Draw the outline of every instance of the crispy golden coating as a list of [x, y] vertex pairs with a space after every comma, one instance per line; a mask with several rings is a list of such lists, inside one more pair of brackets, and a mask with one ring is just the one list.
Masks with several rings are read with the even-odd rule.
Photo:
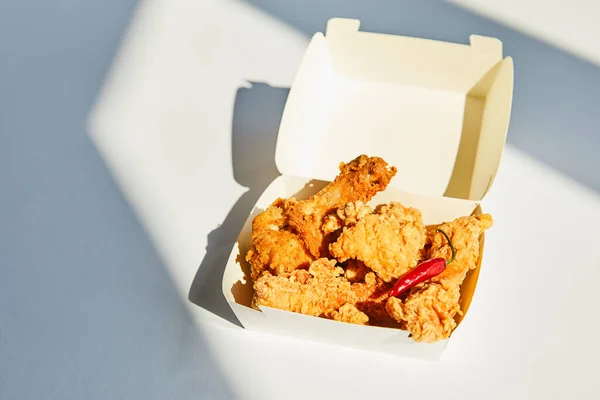
[[373, 315], [376, 322], [382, 319], [381, 310], [385, 310], [385, 302], [390, 286], [370, 272], [365, 275], [364, 281], [352, 283], [344, 277], [344, 270], [340, 267], [336, 267], [336, 261], [322, 258], [313, 262], [308, 270], [300, 269], [278, 275], [272, 275], [267, 272], [262, 274], [254, 284], [254, 305], [261, 305], [314, 316], [322, 316], [330, 318], [345, 304], [355, 305], [357, 309], [369, 316]]
[[331, 213], [325, 216], [322, 228], [323, 233], [327, 235], [332, 235], [333, 238], [337, 239], [341, 233], [343, 227], [348, 226], [346, 227], [352, 226], [365, 217], [373, 212], [372, 208], [361, 201], [350, 202]]
[[337, 311], [333, 312], [332, 318], [337, 321], [351, 323], [355, 324], [364, 325], [368, 323], [369, 319], [367, 315], [359, 310], [352, 304], [346, 303]]
[[396, 167], [389, 167], [385, 161], [378, 157], [369, 157], [362, 155], [346, 164], [340, 163], [340, 173], [332, 183], [307, 200], [291, 203], [286, 209], [290, 224], [304, 242], [310, 253], [316, 258], [329, 256], [328, 248], [331, 238], [323, 231], [324, 220], [326, 216], [349, 202], [361, 201], [366, 203], [378, 192], [385, 189], [396, 172]]
[[358, 218], [347, 218], [344, 223], [349, 222], [354, 225], [344, 228], [336, 242], [330, 245], [330, 253], [341, 262], [351, 259], [358, 259], [371, 269], [382, 279], [387, 282], [391, 282], [416, 266], [420, 258], [420, 251], [424, 247], [426, 239], [426, 229], [422, 221], [421, 212], [413, 208], [405, 207], [399, 203], [378, 206], [374, 213], [368, 214], [363, 214]]
[[[446, 267], [445, 271], [432, 279], [435, 282], [451, 279], [459, 285], [461, 284], [469, 270], [476, 268], [480, 253], [479, 237], [484, 232], [493, 226], [493, 218], [488, 214], [482, 214], [477, 216], [473, 216], [461, 217], [451, 222], [443, 224], [438, 228], [442, 230], [449, 236], [456, 251], [455, 260]], [[427, 259], [441, 257], [448, 260], [451, 256], [451, 249], [443, 235], [434, 231], [429, 233], [431, 245], [427, 253]]]
[[353, 259], [351, 259], [346, 262], [344, 276], [347, 279], [351, 282], [363, 282], [367, 273], [372, 272], [363, 262]]
[[391, 285], [385, 282], [373, 272], [368, 272], [365, 276], [363, 281], [356, 282], [352, 284], [352, 289], [356, 296], [356, 298], [359, 303], [367, 301], [378, 301], [383, 296], [387, 296], [387, 293], [391, 287]]
[[326, 215], [323, 220], [323, 224], [321, 228], [322, 231], [325, 236], [335, 234], [342, 229], [342, 222], [335, 213], [331, 213], [333, 214]]
[[389, 296], [388, 294], [393, 285], [384, 281], [373, 272], [369, 272], [364, 276], [364, 281], [353, 284], [353, 290], [357, 297], [356, 307], [362, 312], [366, 314], [369, 318], [369, 323], [373, 325], [391, 326], [395, 324], [395, 320], [389, 316], [386, 310], [386, 302]]
[[[492, 216], [485, 214], [477, 216], [461, 217], [449, 223], [442, 224], [440, 228], [450, 237], [456, 251], [455, 260], [446, 267], [445, 271], [431, 280], [415, 287], [410, 290], [404, 301], [397, 298], [388, 298], [386, 306], [388, 313], [406, 329], [410, 331], [415, 341], [432, 342], [447, 338], [456, 326], [455, 316], [461, 312], [459, 303], [460, 299], [460, 286], [469, 270], [476, 268], [479, 255], [479, 236], [493, 225]], [[428, 259], [439, 257], [450, 259], [452, 251], [442, 233], [429, 232], [429, 239], [432, 247], [427, 251]]]
[[270, 271], [277, 274], [291, 271], [298, 268], [306, 268], [313, 259], [298, 236], [290, 229], [287, 218], [284, 213], [284, 205], [293, 201], [279, 199], [253, 219], [252, 230], [252, 240], [251, 247], [246, 256], [251, 268], [251, 276], [255, 281], [263, 271]]
[[356, 304], [356, 295], [352, 290], [352, 284], [343, 277], [344, 270], [336, 265], [336, 261], [323, 258], [313, 261], [308, 270], [295, 270], [290, 273], [274, 276], [265, 272], [254, 284], [255, 293], [254, 304], [262, 305], [313, 316], [320, 316], [331, 317], [333, 313], [346, 303]]
[[342, 207], [337, 210], [335, 214], [340, 221], [343, 226], [350, 227], [363, 220], [367, 216], [373, 213], [373, 209], [360, 200], [356, 202], [350, 202], [346, 204]]
[[388, 299], [386, 305], [387, 312], [396, 320], [401, 322], [403, 329], [407, 329], [411, 333], [411, 337], [418, 342], [433, 342], [447, 338], [456, 326], [455, 315], [460, 312], [459, 300], [460, 296], [460, 285], [451, 285], [447, 288], [439, 283], [425, 283], [412, 288], [404, 301], [392, 296]]

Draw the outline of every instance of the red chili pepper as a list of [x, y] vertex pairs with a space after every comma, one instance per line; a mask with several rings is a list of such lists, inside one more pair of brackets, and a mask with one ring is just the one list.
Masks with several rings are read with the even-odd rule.
[[421, 263], [398, 280], [394, 286], [389, 292], [389, 296], [397, 296], [408, 289], [443, 272], [448, 264], [454, 261], [455, 255], [455, 250], [447, 234], [439, 228], [435, 231], [442, 233], [448, 242], [452, 253], [451, 259], [447, 261], [443, 258], [435, 258], [427, 260]]

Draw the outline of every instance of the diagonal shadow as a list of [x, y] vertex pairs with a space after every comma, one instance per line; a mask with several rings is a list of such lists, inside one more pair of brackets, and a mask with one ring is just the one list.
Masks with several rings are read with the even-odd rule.
[[139, 11], [137, 0], [44, 1], [0, 0], [0, 189], [0, 358], [0, 398], [119, 399], [142, 398], [235, 398], [234, 394], [213, 355], [212, 351], [193, 320], [165, 266], [86, 132], [89, 110], [93, 106], [131, 17], [134, 31]]
[[361, 20], [361, 30], [412, 36], [467, 44], [470, 33], [496, 37], [503, 42], [505, 54], [512, 56], [515, 62], [515, 84], [512, 114], [507, 142], [595, 191], [600, 192], [600, 174], [595, 173], [600, 165], [596, 153], [600, 146], [600, 114], [596, 111], [600, 100], [600, 69], [593, 64], [509, 28], [451, 4], [437, 0], [293, 0], [276, 2], [268, 0], [249, 0], [249, 2], [309, 36], [319, 31], [324, 32], [328, 19], [336, 17], [356, 18]]
[[237, 201], [221, 225], [210, 233], [207, 239], [206, 254], [192, 283], [188, 297], [191, 302], [237, 325], [241, 326], [223, 295], [221, 289], [221, 283], [225, 266], [232, 249], [245, 221], [259, 197], [266, 188], [279, 174], [275, 164], [275, 150], [278, 130], [289, 88], [275, 88], [263, 83], [252, 83], [252, 88], [238, 88], [234, 107], [231, 139], [232, 147], [231, 153], [234, 177], [237, 182], [249, 189]]

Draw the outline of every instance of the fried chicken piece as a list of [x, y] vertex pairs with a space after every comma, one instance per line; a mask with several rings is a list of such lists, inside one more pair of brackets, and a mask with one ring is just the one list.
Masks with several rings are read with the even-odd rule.
[[352, 226], [361, 221], [368, 215], [373, 213], [373, 208], [361, 201], [355, 202], [350, 202], [340, 208], [336, 211], [336, 215], [343, 225], [347, 227]]
[[346, 262], [344, 277], [353, 283], [364, 281], [365, 277], [371, 271], [363, 262], [353, 259], [351, 259]]
[[426, 229], [422, 221], [421, 211], [392, 202], [388, 205], [378, 206], [374, 213], [365, 215], [355, 220], [347, 219], [355, 225], [345, 228], [335, 243], [330, 244], [330, 251], [333, 256], [342, 262], [352, 258], [360, 260], [386, 282], [391, 282], [416, 266], [421, 257], [420, 252], [426, 242]]
[[331, 318], [345, 304], [355, 305], [358, 310], [366, 314], [370, 318], [372, 314], [375, 322], [386, 318], [380, 314], [383, 309], [385, 313], [385, 301], [391, 285], [382, 281], [372, 272], [366, 273], [364, 281], [352, 283], [344, 277], [344, 270], [340, 267], [336, 267], [336, 261], [322, 258], [313, 262], [308, 270], [300, 269], [274, 276], [267, 272], [263, 273], [254, 284], [255, 293], [253, 302], [256, 306], [262, 305], [313, 316], [320, 316]]
[[[479, 241], [480, 235], [493, 226], [493, 220], [490, 214], [480, 214], [482, 215], [461, 217], [451, 222], [442, 224], [439, 228], [449, 236], [456, 251], [455, 261], [448, 264], [444, 272], [431, 279], [436, 282], [451, 280], [456, 284], [460, 285], [464, 279], [468, 271], [476, 268], [479, 257], [480, 246]], [[427, 259], [439, 257], [449, 260], [451, 256], [451, 249], [443, 235], [440, 233], [433, 231], [428, 234], [430, 236], [431, 246], [427, 253]]]
[[262, 305], [313, 316], [321, 316], [330, 317], [343, 305], [347, 303], [355, 304], [358, 298], [352, 289], [352, 284], [343, 277], [344, 270], [336, 265], [336, 260], [329, 260], [324, 257], [313, 262], [307, 270], [295, 270], [290, 273], [274, 276], [266, 272], [254, 282], [255, 295], [254, 300], [255, 305]]
[[370, 271], [365, 276], [363, 282], [353, 283], [353, 290], [357, 297], [356, 307], [368, 316], [371, 325], [390, 326], [396, 325], [396, 321], [390, 317], [386, 309], [386, 302], [389, 296], [389, 292], [393, 285], [382, 280], [374, 272]]
[[336, 239], [339, 235], [344, 226], [352, 226], [365, 217], [373, 212], [372, 208], [361, 201], [350, 202], [338, 209], [334, 212], [325, 216], [322, 228], [324, 235], [335, 233]]
[[341, 230], [343, 226], [343, 222], [339, 219], [335, 213], [331, 213], [333, 214], [326, 215], [323, 220], [323, 224], [321, 229], [324, 235], [329, 235], [334, 234]]
[[[455, 315], [461, 313], [459, 302], [460, 298], [460, 286], [469, 270], [476, 268], [479, 255], [479, 236], [493, 225], [492, 217], [486, 213], [482, 215], [458, 218], [452, 222], [443, 224], [439, 227], [449, 236], [456, 251], [455, 260], [446, 266], [446, 270], [429, 281], [416, 286], [410, 290], [404, 301], [394, 297], [387, 300], [386, 306], [388, 313], [406, 329], [410, 331], [415, 341], [432, 342], [447, 338], [456, 326]], [[440, 257], [450, 260], [451, 250], [446, 240], [442, 234], [433, 231], [428, 234], [431, 246], [427, 253], [428, 259]]]
[[460, 286], [451, 284], [447, 287], [439, 283], [425, 283], [412, 288], [404, 301], [395, 297], [391, 297], [387, 300], [386, 307], [388, 314], [396, 320], [401, 322], [402, 328], [408, 330], [415, 341], [429, 343], [448, 338], [456, 326], [455, 315], [461, 312], [459, 304], [460, 294]]
[[257, 279], [263, 271], [271, 271], [277, 274], [294, 270], [298, 268], [306, 268], [313, 259], [298, 236], [290, 228], [284, 210], [285, 205], [293, 203], [293, 200], [278, 199], [264, 211], [255, 217], [252, 224], [252, 237], [251, 248], [245, 256], [251, 267], [251, 275], [253, 280]]
[[378, 299], [381, 295], [387, 295], [387, 293], [391, 287], [391, 285], [385, 282], [380, 278], [372, 271], [366, 274], [363, 281], [353, 283], [352, 288], [356, 296], [358, 302], [362, 302], [370, 300], [374, 300]]
[[337, 321], [351, 323], [355, 324], [364, 325], [368, 323], [369, 319], [367, 315], [359, 310], [352, 304], [346, 303], [337, 311], [333, 312], [332, 318]]
[[389, 167], [385, 161], [378, 157], [369, 157], [362, 155], [346, 164], [340, 163], [340, 173], [333, 182], [307, 200], [296, 202], [290, 205], [286, 209], [289, 222], [304, 242], [310, 253], [316, 258], [329, 256], [328, 246], [333, 239], [323, 231], [325, 217], [347, 203], [359, 201], [366, 203], [378, 192], [385, 189], [396, 172], [396, 167]]

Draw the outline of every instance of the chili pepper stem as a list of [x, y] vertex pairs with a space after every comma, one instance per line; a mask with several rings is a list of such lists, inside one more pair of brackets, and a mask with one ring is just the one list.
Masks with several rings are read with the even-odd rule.
[[450, 247], [451, 251], [451, 256], [450, 260], [446, 261], [446, 265], [447, 265], [454, 261], [456, 252], [451, 240], [450, 240], [449, 236], [441, 229], [439, 228], [435, 231], [440, 233], [444, 236], [448, 243]]

